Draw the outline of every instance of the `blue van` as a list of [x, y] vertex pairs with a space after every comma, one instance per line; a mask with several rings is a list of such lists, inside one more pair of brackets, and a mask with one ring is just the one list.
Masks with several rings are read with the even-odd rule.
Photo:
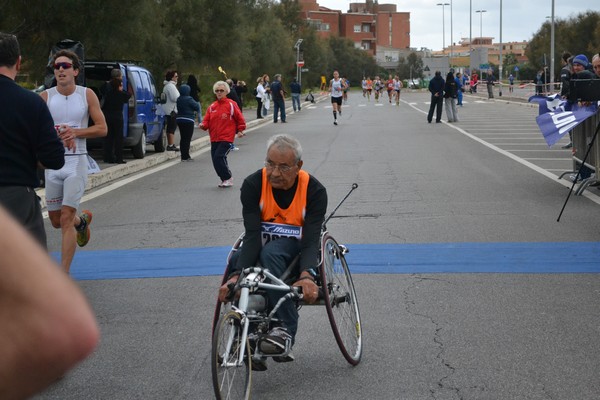
[[[128, 104], [123, 106], [124, 124], [124, 136], [123, 147], [131, 149], [134, 158], [141, 159], [145, 157], [147, 144], [153, 145], [155, 152], [164, 152], [166, 145], [166, 136], [164, 132], [164, 115], [160, 106], [160, 97], [157, 93], [154, 78], [148, 70], [134, 63], [114, 61], [85, 61], [84, 66], [85, 85], [93, 90], [101, 98], [101, 89], [110, 79], [111, 69], [120, 69], [123, 77], [123, 88], [131, 94]], [[102, 146], [103, 137], [99, 139], [88, 139], [88, 146], [92, 148]]]

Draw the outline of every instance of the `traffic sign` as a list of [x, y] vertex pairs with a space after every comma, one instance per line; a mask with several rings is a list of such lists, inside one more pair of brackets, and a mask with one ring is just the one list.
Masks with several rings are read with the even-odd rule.
[[296, 63], [298, 67], [303, 67], [304, 65], [304, 61], [297, 61], [297, 63]]
[[310, 70], [307, 68], [301, 68], [301, 72], [307, 72]]

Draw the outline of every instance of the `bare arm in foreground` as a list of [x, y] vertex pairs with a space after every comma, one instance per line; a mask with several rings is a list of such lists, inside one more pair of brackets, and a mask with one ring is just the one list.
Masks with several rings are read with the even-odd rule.
[[61, 377], [69, 370], [93, 351], [99, 339], [99, 332], [94, 315], [84, 296], [74, 283], [49, 256], [4, 210], [0, 208], [0, 399], [24, 399], [40, 391]]

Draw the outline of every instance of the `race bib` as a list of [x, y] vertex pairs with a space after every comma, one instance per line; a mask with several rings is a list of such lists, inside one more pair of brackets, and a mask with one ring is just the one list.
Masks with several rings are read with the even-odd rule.
[[283, 237], [291, 238], [295, 238], [298, 240], [300, 240], [302, 236], [302, 226], [296, 226], [283, 224], [264, 222], [261, 225], [261, 234], [262, 242], [263, 246], [269, 242]]

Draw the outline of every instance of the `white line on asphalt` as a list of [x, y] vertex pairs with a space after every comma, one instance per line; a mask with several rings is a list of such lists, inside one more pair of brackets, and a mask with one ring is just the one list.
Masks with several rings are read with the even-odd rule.
[[573, 161], [572, 158], [563, 158], [565, 159], [559, 158], [526, 158], [526, 160], [543, 161], [567, 161], [571, 162]]
[[[547, 170], [540, 167], [526, 160], [483, 140], [467, 132], [461, 128], [455, 125], [444, 122], [447, 126], [456, 130], [475, 141], [480, 143], [489, 148], [535, 171], [557, 183], [567, 188], [571, 188], [573, 182], [567, 182], [561, 179], [558, 179], [557, 175], [551, 173]], [[585, 191], [581, 195], [598, 204], [600, 204], [600, 197], [596, 195], [591, 194]], [[420, 113], [427, 115], [427, 112], [422, 110], [403, 100], [400, 100]], [[559, 150], [544, 150], [547, 151], [561, 151]], [[534, 151], [532, 150], [524, 150], [527, 151]]]

